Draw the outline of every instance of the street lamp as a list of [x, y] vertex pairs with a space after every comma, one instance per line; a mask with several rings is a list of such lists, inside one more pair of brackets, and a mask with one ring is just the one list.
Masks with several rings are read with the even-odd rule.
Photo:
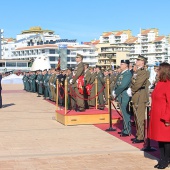
[[3, 29], [0, 29], [0, 59], [2, 59], [2, 48], [1, 45], [2, 47], [1, 39], [3, 38], [2, 33], [4, 32]]

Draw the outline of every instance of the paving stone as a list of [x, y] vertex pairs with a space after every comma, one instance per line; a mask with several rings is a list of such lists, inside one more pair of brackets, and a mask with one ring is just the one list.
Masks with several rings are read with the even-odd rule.
[[2, 95], [4, 108], [0, 110], [0, 155], [0, 170], [96, 170], [147, 170], [154, 169], [153, 167], [157, 162], [155, 157], [145, 154], [138, 149], [104, 132], [92, 125], [68, 126], [64, 126], [54, 120], [55, 114], [55, 105], [54, 105], [42, 99], [44, 98], [36, 98], [37, 94], [23, 91], [23, 85], [3, 85], [3, 91]]

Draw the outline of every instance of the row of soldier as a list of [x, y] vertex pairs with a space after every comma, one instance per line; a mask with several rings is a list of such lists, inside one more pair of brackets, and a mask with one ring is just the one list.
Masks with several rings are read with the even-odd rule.
[[[77, 70], [77, 68], [73, 69], [69, 68], [65, 70], [60, 70], [60, 71], [53, 68], [49, 70], [41, 70], [25, 72], [23, 78], [24, 90], [28, 91], [29, 92], [38, 93], [38, 97], [43, 96], [45, 100], [46, 99], [56, 102], [56, 96], [57, 90], [56, 83], [58, 79], [59, 86], [58, 90], [59, 90], [58, 96], [59, 100], [59, 105], [65, 106], [64, 105], [64, 85], [66, 78], [68, 81], [68, 90], [71, 94], [70, 89], [71, 89], [75, 91], [76, 86], [71, 87], [71, 81], [76, 74]], [[84, 64], [84, 79], [83, 92], [82, 92], [84, 100], [85, 100], [82, 108], [88, 109], [90, 107], [95, 107], [96, 101], [95, 84], [95, 80], [98, 76], [98, 80], [99, 104], [101, 106], [97, 107], [102, 110], [104, 109], [104, 106], [108, 104], [108, 96], [107, 79], [109, 79], [110, 85], [110, 91], [112, 91], [114, 87], [115, 81], [117, 76], [120, 71], [120, 67], [117, 67], [117, 69], [113, 71], [114, 70], [102, 70], [101, 72], [101, 67], [99, 66], [93, 67], [89, 67], [89, 65], [88, 64]], [[76, 101], [73, 96], [67, 96], [70, 97], [68, 100], [69, 104], [69, 109], [76, 109]], [[77, 95], [77, 96], [81, 95], [80, 92], [80, 88]], [[82, 100], [81, 96], [79, 100]]]
[[[28, 73], [23, 77], [24, 87], [25, 90], [33, 92], [38, 92], [38, 96], [44, 95], [44, 98], [48, 98], [53, 101], [56, 101], [56, 93], [58, 89], [58, 100], [60, 105], [68, 107], [68, 109], [73, 109], [79, 112], [85, 111], [85, 109], [95, 106], [96, 102], [96, 94], [98, 99], [98, 109], [103, 110], [106, 104], [108, 104], [108, 97], [112, 96], [113, 100], [117, 101], [121, 110], [123, 118], [123, 124], [121, 132], [119, 132], [122, 137], [130, 136], [131, 132], [131, 114], [129, 108], [130, 100], [132, 105], [134, 116], [134, 120], [136, 125], [136, 137], [131, 141], [134, 143], [140, 143], [144, 141], [144, 123], [146, 106], [149, 101], [148, 89], [149, 85], [149, 73], [145, 67], [147, 62], [146, 58], [140, 55], [139, 56], [133, 69], [129, 68], [130, 64], [129, 60], [121, 60], [120, 66], [115, 70], [106, 70], [102, 71], [100, 66], [96, 66], [95, 68], [89, 67], [88, 64], [82, 64], [83, 56], [77, 53], [76, 61], [78, 66], [73, 70], [70, 68], [61, 71], [52, 69], [47, 72], [47, 70]], [[64, 101], [64, 83], [67, 79], [68, 87], [68, 99], [66, 105], [65, 105]], [[56, 86], [56, 82], [58, 78], [59, 86], [57, 90]], [[109, 80], [109, 86], [107, 86], [107, 80]], [[97, 81], [97, 86], [95, 83], [95, 78]]]

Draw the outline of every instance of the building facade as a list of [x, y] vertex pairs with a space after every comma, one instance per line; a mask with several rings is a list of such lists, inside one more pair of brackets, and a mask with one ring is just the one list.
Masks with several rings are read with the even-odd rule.
[[[49, 59], [51, 67], [55, 68], [58, 63], [60, 46], [62, 45], [66, 46], [66, 50], [67, 50], [66, 54], [67, 60], [67, 67], [75, 67], [76, 63], [75, 58], [78, 52], [84, 56], [83, 62], [87, 63], [91, 66], [95, 66], [97, 62], [96, 55], [97, 57], [97, 53], [94, 45], [86, 45], [77, 43], [75, 39], [71, 40], [65, 39], [61, 39], [59, 35], [54, 34], [54, 32], [50, 30], [43, 30], [39, 27], [33, 27], [29, 29], [31, 30], [22, 31], [22, 33], [16, 36], [16, 39], [9, 42], [7, 41], [3, 41], [2, 48], [2, 59], [9, 60], [26, 60], [31, 61], [38, 57], [42, 56], [47, 56]], [[26, 69], [26, 67], [21, 67], [21, 69]], [[14, 62], [13, 65], [15, 65]], [[29, 69], [28, 66], [27, 69]]]
[[[132, 36], [131, 34], [131, 30], [119, 30], [121, 31], [103, 32], [99, 39], [98, 43], [96, 43], [96, 46], [98, 54], [98, 61], [97, 65], [99, 65], [104, 68], [114, 68], [118, 65], [120, 65], [120, 60], [125, 59], [127, 59], [127, 54], [129, 53], [128, 48], [129, 50], [128, 46], [127, 46], [123, 43]], [[96, 42], [91, 42], [93, 43], [97, 42], [95, 41]]]
[[133, 39], [128, 39], [125, 43], [128, 47], [129, 45], [129, 52], [128, 56], [131, 62], [134, 63], [136, 58], [140, 54], [147, 58], [148, 60], [148, 65], [154, 65], [158, 63], [164, 62], [170, 62], [170, 60], [168, 54], [169, 54], [168, 47], [169, 46], [168, 37], [164, 36], [159, 36], [158, 31], [158, 29], [154, 28], [150, 28], [152, 29], [142, 29], [138, 35], [132, 40]]

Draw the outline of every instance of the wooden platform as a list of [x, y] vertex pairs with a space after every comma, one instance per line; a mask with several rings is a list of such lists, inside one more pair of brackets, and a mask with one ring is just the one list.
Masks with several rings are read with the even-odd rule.
[[[73, 110], [68, 110], [66, 114], [64, 112], [64, 108], [60, 108], [60, 110], [56, 110], [56, 120], [64, 125], [74, 125], [97, 124], [109, 123], [109, 112], [107, 108], [105, 108], [105, 110], [88, 109], [84, 112], [77, 112]], [[120, 117], [117, 113], [117, 112], [113, 110], [112, 113], [112, 122], [115, 123], [120, 119]]]

